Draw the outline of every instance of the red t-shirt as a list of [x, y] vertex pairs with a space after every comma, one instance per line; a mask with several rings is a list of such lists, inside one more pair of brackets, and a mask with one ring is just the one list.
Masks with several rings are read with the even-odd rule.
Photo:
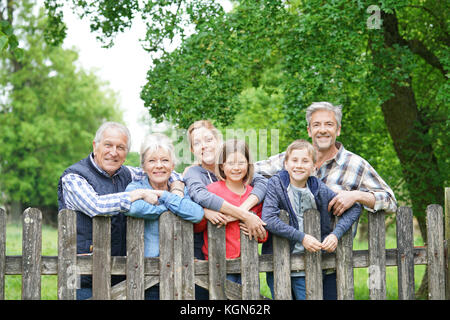
[[[207, 190], [219, 196], [229, 203], [238, 207], [248, 198], [253, 188], [251, 185], [247, 185], [244, 195], [239, 195], [229, 190], [226, 185], [225, 181], [218, 181], [207, 185]], [[240, 257], [240, 230], [239, 221], [233, 221], [226, 225], [226, 259], [232, 259]], [[208, 244], [207, 225], [207, 221], [204, 217], [203, 220], [197, 224], [194, 224], [194, 232], [204, 232], [204, 243], [202, 250], [207, 260], [208, 258]], [[261, 218], [262, 202], [252, 208], [251, 211], [255, 212]], [[266, 242], [268, 233], [267, 232], [264, 240], [257, 240], [260, 242]]]

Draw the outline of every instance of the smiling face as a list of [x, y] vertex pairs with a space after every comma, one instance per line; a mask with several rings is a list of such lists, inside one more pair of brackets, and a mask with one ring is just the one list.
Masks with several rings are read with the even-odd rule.
[[169, 152], [163, 148], [159, 147], [156, 151], [152, 152], [147, 152], [144, 158], [143, 167], [144, 172], [148, 175], [150, 183], [154, 189], [160, 189], [164, 186], [166, 186], [172, 171], [174, 170], [175, 165], [173, 161]]
[[204, 127], [202, 127], [192, 131], [191, 138], [191, 148], [196, 158], [201, 164], [209, 166], [214, 165], [215, 160], [216, 148], [218, 142], [212, 131]]
[[340, 135], [340, 128], [337, 123], [334, 112], [327, 110], [318, 110], [312, 113], [310, 123], [307, 129], [309, 135], [312, 139], [313, 144], [316, 149], [320, 151], [325, 151], [329, 149], [334, 146], [336, 141], [336, 137]]
[[97, 144], [94, 140], [93, 144], [94, 160], [98, 166], [106, 172], [111, 176], [121, 167], [125, 160], [128, 152], [127, 145], [128, 139], [126, 135], [116, 128], [107, 128], [103, 133], [102, 139]]
[[312, 174], [314, 167], [313, 157], [309, 151], [305, 148], [306, 149], [296, 149], [292, 150], [288, 158], [285, 162], [285, 168], [288, 172], [290, 177], [290, 183], [297, 187], [304, 188], [306, 184], [308, 177]]
[[246, 158], [242, 153], [238, 152], [233, 152], [228, 155], [226, 161], [221, 166], [227, 181], [236, 182], [242, 182], [246, 176], [248, 171], [248, 162]]

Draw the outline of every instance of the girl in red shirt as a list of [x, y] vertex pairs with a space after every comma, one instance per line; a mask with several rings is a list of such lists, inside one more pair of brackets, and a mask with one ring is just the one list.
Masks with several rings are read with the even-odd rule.
[[[254, 166], [250, 158], [249, 148], [245, 142], [236, 139], [232, 139], [226, 141], [219, 150], [216, 160], [216, 175], [219, 179], [219, 181], [212, 183], [207, 186], [207, 190], [218, 195], [230, 203], [238, 207], [246, 200], [253, 188], [248, 184], [252, 179], [254, 170]], [[232, 259], [240, 257], [240, 232], [241, 226], [244, 233], [247, 234], [244, 224], [240, 224], [238, 220], [235, 220], [226, 224], [226, 259]], [[194, 232], [204, 232], [204, 243], [202, 250], [207, 260], [208, 257], [207, 214], [206, 217], [199, 223], [194, 225]], [[250, 209], [261, 218], [262, 203]], [[258, 239], [259, 243], [267, 240], [267, 231], [264, 239]]]

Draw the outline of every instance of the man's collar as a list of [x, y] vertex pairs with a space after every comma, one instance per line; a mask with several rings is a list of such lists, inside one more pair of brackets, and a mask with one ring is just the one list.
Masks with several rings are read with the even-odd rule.
[[[89, 157], [91, 163], [96, 170], [100, 173], [106, 176], [111, 178], [112, 176], [111, 176], [105, 171], [99, 167], [95, 161], [94, 157], [94, 153], [92, 151]], [[113, 177], [114, 176], [117, 175], [122, 168], [122, 166], [114, 173]]]
[[344, 151], [345, 153], [345, 148], [344, 148], [342, 143], [337, 141], [335, 142], [335, 146], [338, 150], [338, 152], [331, 158], [325, 161], [324, 162], [322, 165], [323, 167], [323, 164], [327, 164], [333, 161], [334, 159], [338, 165], [342, 165], [344, 160], [343, 157]]

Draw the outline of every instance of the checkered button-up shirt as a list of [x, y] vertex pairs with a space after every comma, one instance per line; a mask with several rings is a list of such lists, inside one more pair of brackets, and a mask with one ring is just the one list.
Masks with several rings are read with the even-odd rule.
[[[385, 210], [387, 212], [395, 212], [397, 208], [396, 200], [392, 190], [378, 174], [375, 170], [366, 160], [355, 154], [346, 150], [340, 141], [335, 143], [338, 150], [337, 154], [331, 159], [324, 162], [320, 168], [316, 171], [315, 175], [334, 191], [344, 190], [349, 191], [356, 190], [373, 193], [375, 200], [375, 204], [373, 209], [365, 207], [369, 211]], [[255, 163], [255, 171], [263, 175], [271, 176], [283, 168], [284, 156], [285, 152], [271, 157], [267, 160], [260, 161]]]

